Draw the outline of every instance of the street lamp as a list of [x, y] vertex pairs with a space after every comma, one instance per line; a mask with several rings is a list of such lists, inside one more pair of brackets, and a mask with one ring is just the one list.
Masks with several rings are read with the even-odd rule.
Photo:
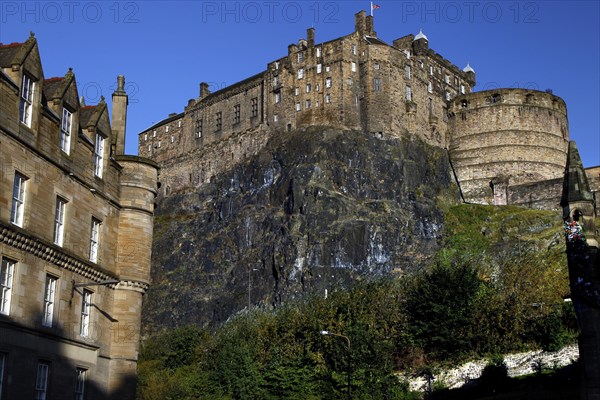
[[344, 335], [324, 330], [320, 331], [320, 335], [332, 336], [336, 336], [345, 339], [347, 343], [347, 355], [348, 359], [347, 366], [347, 398], [350, 400], [351, 398], [351, 343], [349, 337]]

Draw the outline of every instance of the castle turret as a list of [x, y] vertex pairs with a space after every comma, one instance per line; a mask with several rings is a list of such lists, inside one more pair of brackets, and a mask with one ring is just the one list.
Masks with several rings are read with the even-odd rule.
[[423, 34], [422, 30], [419, 31], [419, 32], [414, 38], [412, 45], [413, 52], [417, 55], [420, 55], [426, 53], [429, 47], [428, 43], [428, 39], [426, 35]]
[[466, 66], [463, 70], [463, 72], [465, 72], [467, 76], [467, 81], [472, 88], [476, 85], [476, 77], [475, 70], [471, 67], [469, 63], [468, 62]]
[[113, 144], [115, 147], [115, 155], [123, 155], [125, 150], [125, 145], [126, 123], [127, 116], [128, 96], [125, 91], [125, 78], [123, 75], [119, 75], [117, 79], [118, 83], [117, 88], [112, 95], [112, 120]]

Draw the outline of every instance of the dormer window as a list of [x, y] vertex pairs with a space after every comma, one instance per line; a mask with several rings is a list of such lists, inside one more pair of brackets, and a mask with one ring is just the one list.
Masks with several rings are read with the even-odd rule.
[[72, 113], [64, 107], [63, 109], [61, 126], [60, 139], [60, 149], [68, 155], [70, 152], [70, 147], [72, 124]]
[[94, 172], [96, 177], [102, 178], [103, 173], [104, 153], [104, 142], [105, 138], [101, 134], [97, 133], [96, 136], [96, 141], [94, 151]]
[[29, 76], [24, 74], [22, 81], [21, 93], [20, 110], [20, 122], [24, 124], [29, 127], [31, 127], [32, 113], [33, 103], [34, 83]]

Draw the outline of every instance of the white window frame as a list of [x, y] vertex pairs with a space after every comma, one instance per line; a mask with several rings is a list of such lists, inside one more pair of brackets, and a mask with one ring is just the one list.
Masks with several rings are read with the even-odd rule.
[[325, 72], [330, 72], [330, 68], [331, 70], [330, 66], [326, 66], [325, 68]]
[[84, 288], [82, 295], [81, 321], [80, 332], [80, 337], [89, 337], [90, 333], [90, 327], [92, 303], [92, 292]]
[[325, 97], [325, 103], [329, 104], [330, 102], [331, 104], [331, 96], [330, 94], [326, 94]]
[[326, 80], [325, 84], [326, 83], [325, 87], [327, 88], [331, 88], [332, 86], [332, 79], [331, 77], [327, 77]]
[[50, 365], [49, 363], [40, 361], [37, 366], [36, 383], [35, 389], [36, 391], [36, 400], [46, 400], [47, 396], [48, 386], [48, 377], [49, 373]]
[[322, 51], [321, 47], [317, 47], [316, 50], [316, 57], [321, 57], [322, 53]]
[[311, 100], [309, 99], [308, 98], [305, 102], [305, 108], [307, 109], [311, 108]]
[[352, 55], [356, 55], [357, 54], [357, 50], [356, 45], [352, 44], [354, 45], [351, 45], [351, 51]]
[[407, 84], [405, 91], [406, 91], [406, 100], [408, 101], [412, 101], [413, 97], [412, 89], [410, 85], [409, 87]]
[[148, 139], [148, 135], [146, 132], [144, 135], [144, 141], [147, 141]]
[[301, 95], [300, 94], [300, 89], [299, 87], [295, 87], [294, 92], [295, 96]]
[[54, 229], [53, 238], [54, 244], [62, 247], [64, 243], [64, 234], [65, 216], [67, 200], [59, 196], [56, 196], [55, 211]]
[[428, 91], [429, 93], [433, 93], [433, 86], [432, 82], [428, 82]]
[[465, 86], [466, 85], [460, 85], [460, 92], [461, 94], [465, 94], [466, 93]]
[[446, 84], [450, 84], [450, 76], [447, 74], [446, 74], [444, 79]]
[[60, 147], [62, 151], [68, 155], [70, 154], [71, 135], [72, 129], [72, 114], [67, 108], [63, 107], [62, 119], [61, 122], [60, 143]]
[[373, 81], [373, 91], [376, 92], [380, 92], [382, 91], [382, 87], [381, 80], [380, 78], [374, 78]]
[[307, 83], [306, 86], [306, 93], [310, 93], [312, 91], [312, 87], [311, 83]]
[[52, 327], [53, 322], [54, 318], [54, 308], [56, 293], [56, 289], [58, 278], [54, 276], [47, 274], [45, 282], [44, 305], [44, 311], [42, 325], [48, 327]]
[[22, 81], [21, 91], [20, 106], [20, 122], [24, 124], [28, 127], [31, 127], [32, 118], [33, 102], [33, 97], [34, 93], [35, 83], [27, 74], [23, 74]]
[[304, 77], [304, 70], [305, 69], [301, 68], [297, 70], [297, 79], [303, 79]]
[[445, 97], [446, 101], [450, 101], [451, 97], [451, 96], [450, 92], [446, 91], [445, 93]]
[[406, 65], [405, 68], [405, 79], [410, 80], [411, 78], [411, 67], [410, 65]]
[[15, 172], [13, 187], [12, 207], [11, 212], [11, 223], [19, 227], [23, 227], [24, 215], [25, 202], [26, 182], [28, 179], [23, 175], [17, 172]]
[[76, 368], [76, 381], [75, 396], [75, 400], [84, 400], [85, 384], [86, 380], [87, 370], [83, 368]]
[[274, 97], [274, 101], [276, 104], [281, 102], [281, 92], [277, 91], [279, 92], [275, 92]]
[[380, 64], [378, 63], [374, 63], [374, 70], [379, 70], [380, 68]]
[[278, 115], [276, 114], [273, 115], [273, 120], [274, 122], [278, 122]]
[[295, 108], [296, 112], [297, 112], [301, 111], [301, 105], [298, 101], [298, 103], [296, 103]]
[[94, 148], [94, 172], [96, 177], [102, 178], [103, 174], [104, 160], [104, 143], [105, 139], [100, 133], [96, 133], [96, 142]]
[[[10, 315], [13, 282], [14, 276], [14, 272], [16, 261], [11, 260], [4, 257], [2, 257], [0, 271], [0, 313], [6, 315]], [[1, 392], [1, 383], [0, 385], [0, 394]], [[1, 375], [0, 378], [1, 381]]]
[[356, 72], [356, 64], [355, 62], [351, 62], [351, 70], [352, 72]]
[[101, 225], [101, 221], [93, 217], [91, 221], [90, 240], [90, 245], [89, 260], [94, 263], [98, 262], [99, 249], [99, 245]]
[[318, 63], [320, 64], [317, 64], [316, 69], [317, 74], [323, 73], [322, 72], [322, 64]]
[[297, 62], [300, 63], [304, 61], [304, 52], [298, 52], [297, 55]]

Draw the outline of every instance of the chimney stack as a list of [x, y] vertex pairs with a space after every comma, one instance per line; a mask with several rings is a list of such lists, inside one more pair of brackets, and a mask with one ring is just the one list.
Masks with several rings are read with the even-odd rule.
[[315, 41], [315, 29], [311, 27], [312, 28], [307, 29], [307, 47], [310, 48], [314, 47]]
[[355, 14], [355, 31], [363, 35], [366, 34], [366, 13], [363, 9], [361, 11]]
[[201, 82], [200, 85], [200, 100], [204, 99], [206, 97], [210, 94], [209, 86], [208, 83], [204, 82]]
[[117, 77], [118, 84], [117, 88], [112, 95], [112, 120], [111, 127], [113, 135], [112, 141], [115, 146], [115, 155], [124, 155], [125, 151], [126, 122], [127, 116], [128, 96], [125, 90], [125, 78], [122, 74]]

